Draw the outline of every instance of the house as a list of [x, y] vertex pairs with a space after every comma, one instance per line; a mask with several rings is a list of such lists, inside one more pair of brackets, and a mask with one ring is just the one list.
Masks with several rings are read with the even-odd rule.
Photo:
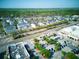
[[19, 20], [18, 21], [18, 25], [17, 23], [18, 30], [24, 30], [28, 28], [29, 26], [28, 20], [27, 22], [25, 19], [21, 19]]
[[72, 18], [72, 20], [76, 20], [79, 19], [79, 15], [73, 15]]
[[53, 24], [55, 22], [52, 20], [48, 20], [49, 25], [50, 24]]
[[9, 33], [17, 31], [16, 30], [16, 28], [14, 24], [14, 19], [11, 19], [9, 16], [8, 18], [4, 18], [2, 21], [2, 24], [6, 33]]
[[44, 26], [45, 25], [41, 22], [38, 22], [39, 27], [40, 26]]
[[33, 22], [31, 25], [31, 28], [36, 28], [36, 26]]

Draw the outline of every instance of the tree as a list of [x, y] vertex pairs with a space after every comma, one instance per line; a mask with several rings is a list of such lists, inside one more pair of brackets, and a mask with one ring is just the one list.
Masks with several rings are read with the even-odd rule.
[[35, 42], [39, 42], [39, 40], [35, 38], [34, 41]]
[[35, 48], [39, 50], [42, 55], [47, 58], [49, 58], [51, 54], [50, 51], [42, 47], [41, 44], [37, 43], [35, 43]]
[[74, 53], [68, 52], [65, 56], [65, 58], [70, 59], [79, 59]]
[[48, 36], [44, 36], [44, 38], [43, 36], [44, 40], [46, 40], [48, 43], [50, 39]]
[[74, 53], [70, 52], [66, 53], [67, 52], [62, 51], [63, 56], [64, 54], [64, 59], [79, 59], [79, 57], [77, 57]]
[[3, 27], [1, 20], [0, 22], [0, 33], [5, 33], [5, 31]]
[[15, 19], [14, 24], [16, 28], [17, 29], [18, 29], [17, 25], [18, 23], [17, 19]]
[[60, 43], [56, 43], [55, 46], [55, 51], [57, 51], [61, 49], [61, 44]]
[[52, 39], [51, 39], [47, 42], [50, 44], [56, 44], [58, 42], [56, 40]]
[[50, 51], [46, 49], [42, 49], [40, 53], [44, 56], [44, 57], [49, 58], [51, 55]]
[[66, 53], [66, 52], [62, 51], [62, 53], [65, 57]]
[[42, 48], [41, 44], [37, 43], [35, 43], [35, 48], [41, 50]]

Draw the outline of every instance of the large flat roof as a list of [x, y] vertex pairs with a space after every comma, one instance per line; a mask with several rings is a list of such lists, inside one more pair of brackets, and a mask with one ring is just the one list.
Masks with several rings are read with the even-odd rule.
[[17, 59], [17, 58], [21, 59], [25, 59], [26, 57], [30, 57], [29, 53], [27, 51], [22, 43], [17, 43], [19, 44], [12, 44], [9, 46], [9, 50], [10, 58], [13, 59]]
[[74, 25], [74, 26], [67, 27], [62, 29], [62, 30], [59, 31], [64, 34], [65, 34], [74, 38], [79, 39], [79, 26]]

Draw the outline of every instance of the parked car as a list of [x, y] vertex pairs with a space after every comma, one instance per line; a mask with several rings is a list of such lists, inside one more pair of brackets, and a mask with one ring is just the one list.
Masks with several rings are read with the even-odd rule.
[[79, 54], [79, 49], [74, 49], [71, 51], [75, 53], [75, 54]]

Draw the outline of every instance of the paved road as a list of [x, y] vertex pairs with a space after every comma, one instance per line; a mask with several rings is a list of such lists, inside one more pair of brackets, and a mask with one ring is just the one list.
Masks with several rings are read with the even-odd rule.
[[51, 35], [61, 29], [65, 27], [66, 27], [76, 24], [74, 23], [68, 25], [62, 24], [63, 25], [58, 25], [58, 27], [53, 29], [45, 30], [44, 31], [35, 33], [36, 32], [31, 32], [32, 35], [26, 35], [26, 37], [21, 38], [14, 40], [10, 41], [12, 42], [7, 42], [0, 44], [0, 53], [6, 50], [6, 47], [10, 44], [20, 42], [27, 40], [29, 40], [39, 36], [43, 36], [47, 34]]
[[62, 55], [61, 51], [58, 51], [57, 53], [56, 51], [51, 59], [61, 59]]

